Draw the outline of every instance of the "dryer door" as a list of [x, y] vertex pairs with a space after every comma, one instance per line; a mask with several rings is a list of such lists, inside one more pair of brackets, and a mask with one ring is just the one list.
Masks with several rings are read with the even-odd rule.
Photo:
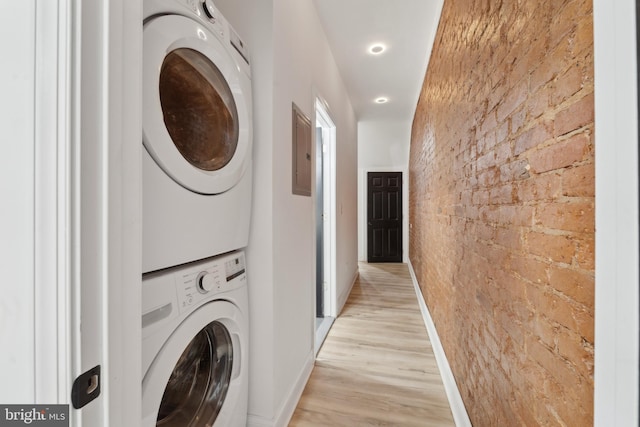
[[242, 317], [235, 306], [225, 301], [214, 301], [203, 306], [186, 319], [170, 337], [157, 355], [143, 379], [143, 427], [155, 426], [178, 427], [195, 426], [215, 426], [216, 420], [229, 419], [229, 411], [236, 406], [234, 400], [247, 397], [238, 395], [234, 382], [239, 381], [242, 368], [240, 342], [240, 335], [242, 328]]
[[250, 79], [241, 72], [222, 42], [208, 28], [191, 19], [177, 15], [164, 15], [151, 20], [144, 25], [143, 126], [143, 144], [158, 165], [176, 182], [189, 190], [203, 194], [217, 194], [226, 191], [238, 182], [248, 163], [246, 158], [250, 153], [251, 136], [250, 119]]

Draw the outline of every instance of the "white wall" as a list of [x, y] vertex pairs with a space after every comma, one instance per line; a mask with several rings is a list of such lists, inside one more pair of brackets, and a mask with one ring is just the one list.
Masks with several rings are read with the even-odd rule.
[[3, 2], [0, 6], [0, 25], [3, 29], [3, 34], [13, 34], [10, 41], [5, 38], [2, 43], [5, 58], [11, 58], [11, 66], [0, 68], [0, 124], [3, 130], [2, 145], [4, 154], [0, 159], [0, 193], [3, 199], [0, 226], [0, 262], [3, 278], [0, 287], [0, 349], [0, 376], [3, 384], [12, 384], [12, 387], [0, 386], [0, 401], [4, 403], [27, 403], [35, 401], [34, 296], [34, 267], [35, 263], [34, 226], [35, 122], [35, 22], [36, 16], [35, 5], [33, 1]]
[[635, 2], [631, 0], [594, 0], [595, 114], [596, 206], [595, 375], [594, 426], [638, 426], [638, 377], [639, 289], [638, 194], [638, 130], [636, 40]]
[[357, 203], [357, 170], [356, 119], [311, 0], [217, 0], [216, 4], [249, 46], [252, 62], [254, 106], [254, 198], [250, 239], [247, 255], [251, 317], [249, 425], [285, 425], [295, 406], [313, 363], [315, 305], [315, 240], [314, 198], [292, 195], [291, 190], [291, 110], [293, 101], [312, 121], [315, 116], [315, 99], [318, 95], [326, 101], [337, 132], [336, 249], [337, 295], [350, 287], [357, 271]]
[[408, 245], [409, 241], [408, 224], [409, 213], [408, 208], [408, 166], [412, 121], [395, 120], [387, 121], [374, 120], [358, 122], [358, 199], [359, 203], [358, 216], [358, 259], [365, 262], [367, 258], [367, 172], [374, 171], [399, 171], [403, 173], [403, 261], [408, 262]]

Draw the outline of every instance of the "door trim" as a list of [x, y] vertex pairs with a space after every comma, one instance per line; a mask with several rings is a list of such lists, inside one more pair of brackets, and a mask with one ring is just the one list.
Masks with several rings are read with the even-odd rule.
[[409, 177], [407, 168], [399, 167], [388, 167], [373, 167], [359, 168], [358, 173], [358, 260], [362, 262], [367, 262], [367, 247], [368, 243], [367, 234], [367, 178], [368, 172], [386, 172], [391, 170], [401, 172], [403, 176], [403, 182], [402, 186], [403, 196], [403, 219], [402, 223], [403, 255], [403, 263], [408, 263], [409, 247], [409, 229], [411, 225], [408, 223], [409, 215], [409, 207], [408, 203], [409, 199]]

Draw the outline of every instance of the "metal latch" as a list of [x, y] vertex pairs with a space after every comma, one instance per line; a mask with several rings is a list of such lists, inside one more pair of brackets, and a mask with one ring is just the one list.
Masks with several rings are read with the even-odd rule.
[[74, 408], [78, 410], [99, 396], [101, 387], [100, 386], [101, 380], [100, 375], [101, 369], [100, 365], [95, 367], [77, 377], [73, 385], [71, 393], [71, 400]]

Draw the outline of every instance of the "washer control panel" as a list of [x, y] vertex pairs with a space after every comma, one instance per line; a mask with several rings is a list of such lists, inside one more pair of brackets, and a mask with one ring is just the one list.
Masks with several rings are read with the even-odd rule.
[[180, 313], [196, 305], [205, 299], [209, 299], [214, 296], [236, 289], [242, 286], [246, 285], [246, 268], [245, 264], [244, 253], [240, 252], [221, 256], [195, 265], [191, 268], [186, 269], [180, 274], [176, 274], [175, 281]]

